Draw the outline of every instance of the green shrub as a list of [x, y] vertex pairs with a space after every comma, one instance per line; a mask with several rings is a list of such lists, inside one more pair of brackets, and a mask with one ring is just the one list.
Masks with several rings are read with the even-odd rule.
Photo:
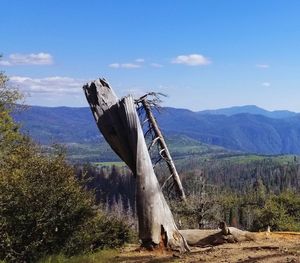
[[5, 166], [0, 167], [0, 259], [10, 262], [18, 262], [22, 261], [31, 262], [50, 254], [64, 253], [70, 255], [107, 247], [111, 248], [118, 247], [129, 241], [132, 234], [132, 230], [124, 218], [119, 218], [113, 215], [108, 215], [93, 207], [93, 200], [90, 194], [83, 190], [80, 184], [76, 181], [73, 170], [65, 161], [63, 155], [59, 154], [48, 156], [42, 155], [40, 149], [25, 139], [15, 150], [8, 160]]
[[132, 241], [135, 236], [133, 231], [130, 225], [126, 222], [125, 217], [123, 220], [117, 217], [112, 214], [108, 214], [98, 211], [95, 217], [92, 218], [75, 231], [64, 247], [63, 253], [69, 256], [76, 254], [89, 252], [100, 249], [107, 248], [116, 248], [122, 246], [124, 243]]
[[64, 245], [72, 233], [89, 218], [93, 216], [92, 203], [92, 199], [86, 192], [82, 191], [81, 187], [74, 177], [72, 168], [66, 164], [62, 156], [47, 157], [42, 155], [38, 148], [29, 143], [24, 143], [19, 146], [19, 154], [12, 156], [15, 159], [10, 159], [10, 165], [6, 165], [5, 169], [0, 169], [0, 259], [4, 259], [7, 261], [32, 261], [40, 257], [41, 255], [58, 252]]
[[[77, 181], [72, 167], [66, 163], [64, 156], [61, 151], [47, 156], [40, 148], [18, 132], [18, 127], [10, 116], [10, 112], [6, 107], [8, 99], [4, 102], [0, 99], [0, 261], [11, 262], [34, 262], [47, 255], [64, 252], [69, 255], [106, 247], [117, 247], [128, 241], [131, 234], [131, 230], [124, 220], [109, 216], [93, 208], [94, 201], [91, 195], [83, 189], [81, 184]], [[6, 88], [2, 85], [0, 90]], [[13, 98], [9, 92], [8, 97]]]
[[272, 231], [300, 231], [300, 222], [299, 211], [300, 198], [299, 194], [294, 193], [290, 192], [286, 192], [276, 196], [270, 196], [266, 201], [265, 206], [261, 209], [257, 209], [256, 212], [255, 219], [253, 223], [253, 230], [257, 231], [260, 230], [266, 230], [269, 225]]

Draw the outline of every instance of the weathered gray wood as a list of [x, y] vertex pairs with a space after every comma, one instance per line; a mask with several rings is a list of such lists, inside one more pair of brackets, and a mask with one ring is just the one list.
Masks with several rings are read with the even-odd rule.
[[168, 167], [170, 171], [172, 177], [175, 183], [175, 185], [177, 192], [182, 200], [186, 201], [186, 197], [181, 181], [174, 163], [163, 136], [158, 126], [154, 116], [148, 103], [147, 102], [146, 98], [142, 98], [141, 102], [145, 110], [147, 117], [152, 125], [153, 130], [156, 137], [157, 138], [159, 143], [162, 150], [161, 154], [162, 156], [166, 161]]
[[225, 243], [231, 243], [255, 240], [255, 234], [247, 231], [243, 231], [239, 229], [232, 227], [227, 227], [225, 223], [221, 221], [220, 225], [221, 229], [206, 230], [192, 229], [183, 230], [179, 230], [184, 237], [188, 244], [192, 246], [209, 246], [219, 245]]
[[185, 240], [178, 230], [169, 207], [163, 195], [156, 176], [153, 169], [152, 164], [142, 130], [133, 99], [129, 96], [119, 100], [109, 85], [105, 80], [100, 79], [89, 83], [83, 87], [87, 99], [97, 124], [104, 137], [112, 148], [129, 167], [132, 171], [136, 178], [136, 192], [137, 212], [139, 224], [139, 236], [142, 242], [145, 247], [153, 247], [163, 245], [172, 249], [184, 252], [190, 250]]
[[179, 230], [187, 242], [189, 246], [199, 246], [201, 247], [218, 245], [226, 243], [231, 243], [256, 240], [255, 239], [255, 235], [252, 233], [246, 231], [242, 231], [238, 229], [234, 228], [228, 228], [233, 232], [231, 232], [226, 235], [223, 234], [222, 231], [218, 230], [207, 230], [193, 229]]

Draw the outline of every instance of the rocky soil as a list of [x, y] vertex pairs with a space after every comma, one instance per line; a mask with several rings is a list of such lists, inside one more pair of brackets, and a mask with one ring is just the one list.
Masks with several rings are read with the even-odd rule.
[[216, 246], [198, 247], [192, 247], [192, 251], [189, 253], [181, 255], [173, 252], [158, 251], [152, 252], [139, 250], [138, 245], [130, 245], [123, 249], [118, 256], [113, 259], [113, 262], [124, 262], [128, 263], [143, 262], [191, 262], [227, 263], [236, 262], [243, 263], [262, 262], [267, 263], [274, 262], [283, 263], [300, 262], [300, 233], [288, 232], [277, 232], [265, 233], [255, 233], [255, 241], [246, 241], [235, 243], [228, 243]]

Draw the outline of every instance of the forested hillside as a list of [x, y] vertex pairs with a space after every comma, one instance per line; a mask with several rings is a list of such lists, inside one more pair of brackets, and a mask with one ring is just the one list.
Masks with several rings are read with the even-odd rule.
[[[297, 194], [300, 190], [300, 157], [291, 156], [265, 157], [261, 156], [246, 155], [240, 156], [201, 159], [197, 157], [176, 161], [176, 165], [182, 179], [183, 185], [188, 197], [188, 206], [175, 201], [169, 187], [165, 188], [165, 195], [170, 197], [170, 201], [174, 212], [178, 220], [182, 221], [182, 228], [215, 227], [220, 220], [224, 220], [232, 225], [246, 229], [265, 230], [268, 224], [275, 230], [300, 229], [299, 221], [295, 213], [299, 214], [300, 202]], [[79, 177], [84, 174], [88, 183], [88, 187], [95, 190], [98, 201], [106, 202], [108, 206], [113, 205], [124, 211], [135, 208], [135, 201], [134, 196], [135, 180], [126, 166], [103, 166], [79, 165], [76, 170]], [[158, 166], [156, 170], [162, 185], [169, 175], [165, 170]]]
[[243, 113], [230, 116], [206, 114], [197, 114], [191, 111], [168, 108], [162, 114], [157, 115], [158, 121], [166, 134], [180, 133], [208, 144], [218, 145], [233, 150], [238, 150], [246, 152], [265, 154], [284, 154], [291, 153], [295, 154], [300, 153], [300, 116], [278, 119], [247, 113]]
[[[193, 112], [188, 110], [171, 108], [162, 108], [161, 112], [156, 114], [160, 126], [167, 137], [171, 137], [175, 135], [182, 135], [205, 144], [221, 146], [230, 150], [248, 152], [260, 154], [300, 154], [300, 115], [290, 112], [269, 112], [248, 107], [237, 110], [224, 110], [218, 111], [213, 114], [205, 112]], [[94, 142], [100, 142], [102, 138], [94, 123], [92, 115], [88, 108], [77, 108], [59, 107], [53, 108], [32, 106], [25, 111], [15, 115], [15, 119], [22, 124], [22, 130], [31, 135], [34, 139], [42, 144], [61, 143], [71, 143], [82, 144], [77, 147], [88, 147], [87, 144], [91, 144], [95, 145]], [[253, 113], [263, 113], [261, 116]], [[228, 115], [223, 115], [225, 111]]]

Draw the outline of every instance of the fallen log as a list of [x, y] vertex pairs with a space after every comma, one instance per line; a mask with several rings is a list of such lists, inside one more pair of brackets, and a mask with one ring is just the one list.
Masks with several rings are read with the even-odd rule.
[[226, 243], [233, 243], [247, 241], [251, 241], [255, 240], [255, 234], [247, 231], [243, 231], [239, 229], [232, 227], [227, 227], [225, 223], [221, 221], [220, 225], [220, 229], [212, 230], [189, 229], [185, 230], [180, 230], [180, 232], [190, 246], [197, 246], [201, 247], [218, 245]]

